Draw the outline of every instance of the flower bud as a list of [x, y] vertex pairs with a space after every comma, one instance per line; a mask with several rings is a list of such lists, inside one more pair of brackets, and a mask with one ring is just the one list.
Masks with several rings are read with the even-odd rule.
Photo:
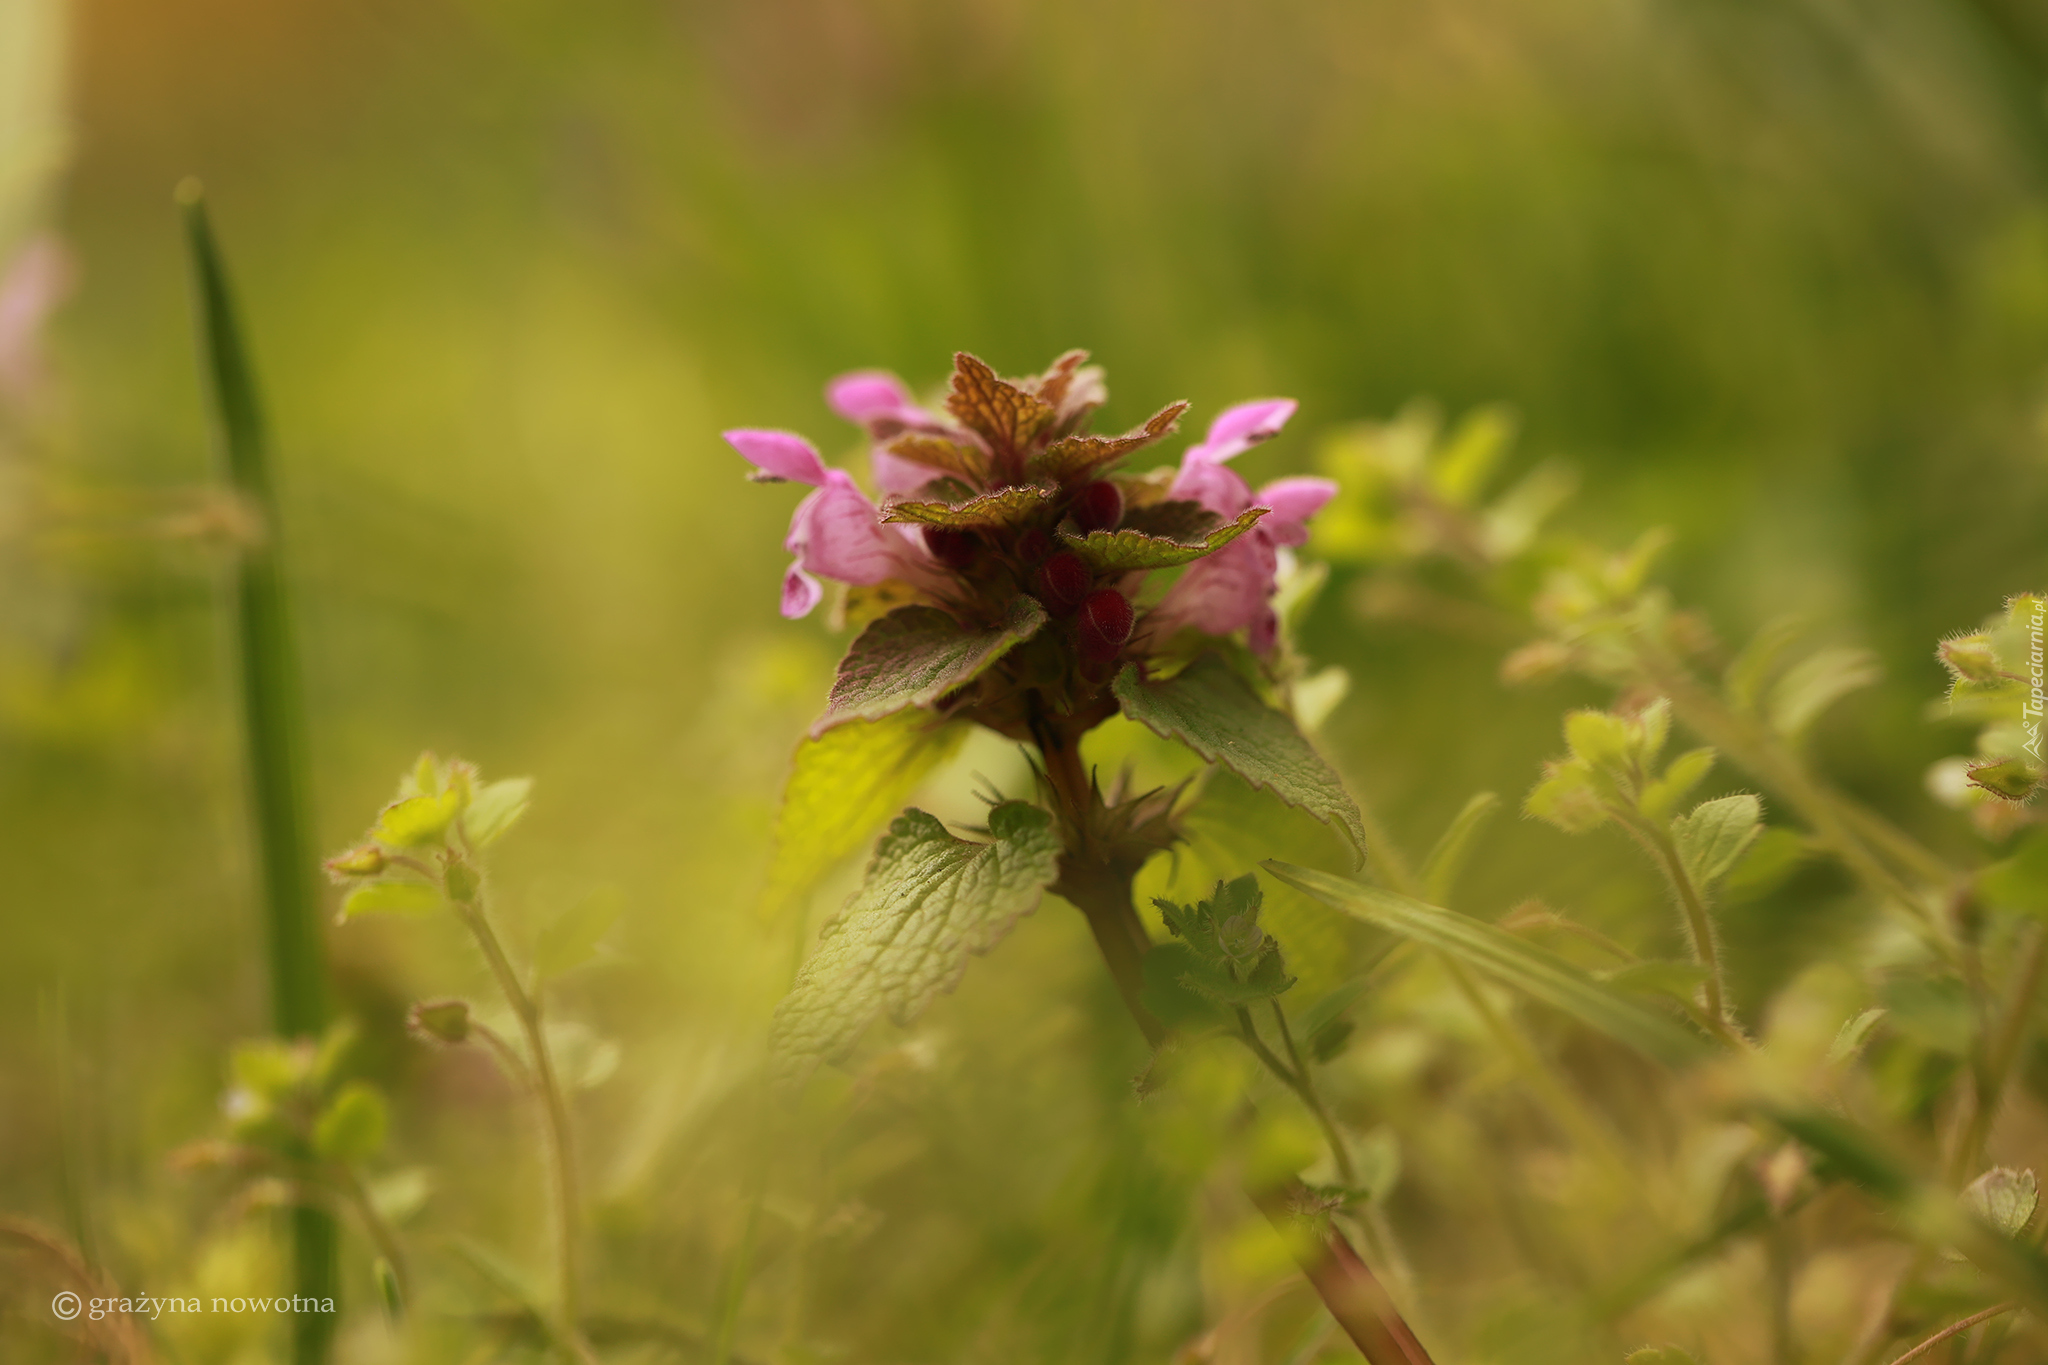
[[324, 865], [332, 876], [338, 880], [371, 877], [381, 874], [386, 867], [386, 857], [383, 850], [374, 844], [369, 844], [336, 856], [326, 861]]
[[415, 1003], [408, 1014], [407, 1025], [413, 1032], [435, 1038], [445, 1043], [459, 1044], [467, 1040], [470, 1028], [469, 1004], [461, 999], [434, 1000]]
[[1036, 564], [1044, 559], [1052, 548], [1052, 543], [1045, 531], [1033, 526], [1018, 536], [1013, 546], [1013, 554], [1018, 562], [1027, 566]]
[[1122, 518], [1124, 505], [1122, 493], [1116, 484], [1107, 480], [1098, 480], [1087, 485], [1076, 495], [1071, 506], [1071, 514], [1082, 533], [1115, 528]]
[[1121, 592], [1106, 588], [1089, 594], [1081, 604], [1076, 626], [1076, 636], [1082, 658], [1089, 663], [1100, 664], [1113, 660], [1131, 636], [1135, 622], [1134, 610], [1129, 600]]
[[1062, 552], [1053, 556], [1042, 565], [1036, 577], [1037, 596], [1050, 612], [1057, 616], [1072, 613], [1088, 597], [1093, 581], [1092, 574], [1080, 557], [1071, 552]]
[[934, 559], [947, 568], [957, 571], [964, 571], [972, 567], [982, 548], [980, 536], [973, 531], [947, 527], [929, 526], [922, 531], [925, 546]]

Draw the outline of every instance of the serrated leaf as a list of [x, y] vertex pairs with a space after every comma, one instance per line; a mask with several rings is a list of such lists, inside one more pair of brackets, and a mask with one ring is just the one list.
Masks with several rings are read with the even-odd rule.
[[1670, 817], [1679, 803], [1711, 770], [1717, 758], [1716, 751], [1710, 747], [1701, 747], [1686, 752], [1673, 759], [1662, 775], [1647, 785], [1638, 804], [1639, 810], [1652, 820], [1660, 822]]
[[911, 707], [928, 707], [950, 692], [967, 684], [1018, 644], [1034, 635], [1049, 618], [1036, 600], [1021, 595], [1012, 602], [1008, 621], [1001, 628], [965, 630], [945, 612], [927, 605], [898, 608], [863, 630], [840, 664], [825, 715], [812, 727], [813, 738], [849, 721], [881, 718]]
[[2033, 1170], [1994, 1167], [1981, 1175], [1962, 1191], [1963, 1204], [2008, 1238], [2018, 1238], [2026, 1229], [2038, 1207], [2039, 1194], [2037, 1181]]
[[365, 1083], [358, 1081], [345, 1086], [319, 1117], [314, 1127], [313, 1144], [317, 1153], [325, 1159], [348, 1163], [360, 1162], [373, 1155], [383, 1144], [388, 1127], [388, 1111], [382, 1096]]
[[1062, 482], [1105, 466], [1172, 433], [1189, 404], [1183, 401], [1170, 404], [1151, 417], [1142, 427], [1120, 436], [1071, 436], [1055, 442], [1028, 459], [1027, 477]]
[[1063, 533], [1061, 539], [1097, 573], [1116, 573], [1167, 568], [1188, 564], [1215, 552], [1251, 529], [1270, 509], [1254, 507], [1228, 522], [1211, 530], [1198, 541], [1188, 542], [1155, 536], [1128, 527], [1112, 531], [1095, 531], [1083, 536]]
[[798, 745], [776, 820], [775, 849], [760, 904], [762, 914], [775, 914], [808, 889], [835, 864], [856, 850], [886, 820], [901, 808], [927, 776], [955, 753], [970, 728], [964, 724], [940, 722], [920, 710], [908, 709], [878, 720], [839, 725]]
[[1765, 710], [1772, 727], [1785, 737], [1795, 737], [1809, 727], [1830, 705], [1849, 693], [1879, 682], [1883, 673], [1875, 654], [1865, 648], [1839, 647], [1821, 650], [1788, 669], [1770, 691]]
[[1499, 808], [1500, 799], [1494, 792], [1482, 792], [1473, 796], [1454, 818], [1425, 859], [1420, 875], [1425, 895], [1431, 903], [1446, 903], [1467, 861], [1473, 841], [1480, 830]]
[[1564, 958], [1507, 934], [1496, 926], [1375, 887], [1288, 864], [1270, 861], [1266, 866], [1276, 876], [1330, 906], [1367, 923], [1434, 948], [1494, 980], [1560, 1010], [1609, 1037], [1669, 1065], [1683, 1065], [1703, 1058], [1710, 1049], [1701, 1038], [1595, 979]]
[[462, 828], [470, 843], [477, 848], [487, 847], [524, 816], [530, 803], [533, 780], [525, 776], [491, 782], [479, 787], [462, 817]]
[[1182, 542], [1197, 542], [1224, 520], [1195, 500], [1167, 499], [1146, 504], [1137, 503], [1130, 491], [1135, 481], [1119, 480], [1119, 486], [1126, 490], [1126, 510], [1120, 528], [1135, 531], [1158, 538]]
[[1023, 450], [1056, 419], [1056, 409], [1042, 399], [997, 377], [983, 361], [962, 351], [955, 356], [955, 369], [945, 406], [955, 418], [989, 442], [998, 451], [1015, 453]]
[[421, 883], [408, 881], [384, 881], [357, 887], [344, 899], [339, 917], [343, 922], [364, 915], [424, 916], [440, 910], [446, 902], [438, 889]]
[[884, 1014], [901, 1026], [911, 1023], [937, 995], [955, 987], [972, 955], [988, 952], [1039, 901], [1044, 887], [1056, 878], [1060, 844], [1050, 814], [1028, 803], [1011, 801], [990, 810], [988, 842], [958, 839], [935, 817], [913, 808], [894, 821], [879, 846], [864, 883], [801, 971], [789, 996], [777, 1007], [772, 1028], [772, 1046], [800, 1072], [815, 1060], [838, 1061], [846, 1057], [870, 1022]]
[[436, 795], [415, 795], [394, 802], [382, 811], [373, 832], [375, 839], [389, 846], [400, 848], [420, 848], [441, 842], [449, 826], [462, 810], [460, 792], [451, 789]]
[[1347, 833], [1359, 862], [1366, 856], [1366, 841], [1358, 810], [1335, 773], [1285, 715], [1266, 706], [1251, 687], [1219, 656], [1208, 653], [1173, 678], [1150, 682], [1132, 665], [1117, 676], [1113, 690], [1127, 716], [1166, 738], [1181, 742], [1209, 761], [1225, 765], [1255, 787], [1261, 787]]
[[1050, 499], [1050, 491], [1035, 485], [1022, 484], [980, 495], [958, 504], [918, 501], [904, 501], [887, 504], [881, 517], [882, 522], [911, 523], [960, 529], [988, 529], [1015, 526], [1038, 514]]
[[987, 455], [972, 445], [925, 432], [909, 432], [898, 437], [883, 447], [889, 454], [956, 476], [969, 485], [980, 485], [986, 481], [988, 474]]
[[1761, 830], [1761, 802], [1754, 794], [1742, 793], [1702, 803], [1689, 814], [1671, 821], [1671, 833], [1681, 861], [1694, 885], [1705, 892], [1734, 865]]
[[595, 956], [598, 943], [617, 921], [623, 908], [623, 895], [615, 888], [600, 888], [587, 895], [543, 926], [536, 938], [533, 951], [533, 968], [542, 980], [551, 979], [581, 966]]

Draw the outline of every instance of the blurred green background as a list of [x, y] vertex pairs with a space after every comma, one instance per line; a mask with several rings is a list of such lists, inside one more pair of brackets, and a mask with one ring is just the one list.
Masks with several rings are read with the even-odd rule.
[[[191, 532], [216, 481], [170, 189], [186, 173], [206, 180], [270, 403], [308, 692], [319, 841], [343, 847], [423, 746], [538, 779], [537, 806], [497, 869], [512, 923], [603, 887], [624, 898], [616, 962], [575, 988], [588, 1018], [626, 1041], [620, 1076], [591, 1095], [595, 1195], [643, 1290], [702, 1320], [743, 1227], [752, 1068], [797, 941], [752, 915], [782, 763], [823, 693], [838, 642], [774, 614], [789, 490], [750, 488], [716, 432], [733, 424], [794, 426], [843, 459], [857, 447], [819, 393], [834, 371], [880, 365], [932, 387], [961, 347], [1019, 374], [1078, 344], [1109, 367], [1112, 429], [1183, 396], [1206, 418], [1244, 396], [1298, 396], [1296, 428], [1246, 460], [1252, 480], [1308, 467], [1317, 431], [1432, 397], [1451, 411], [1500, 400], [1520, 415], [1523, 451], [1579, 470], [1573, 526], [1618, 544], [1649, 523], [1676, 530], [1669, 579], [1734, 641], [1787, 608], [1883, 655], [1891, 679], [1830, 719], [1820, 745], [1857, 795], [1920, 819], [1919, 770], [1955, 743], [1921, 718], [1942, 683], [1930, 645], [2048, 572], [2048, 18], [2024, 0], [1452, 0], [1448, 3], [832, 0], [708, 2], [7, 0], [8, 243], [47, 227], [72, 254], [76, 287], [49, 324], [47, 380], [6, 400], [0, 479], [0, 1206], [73, 1228], [165, 1290], [228, 1233], [164, 1152], [210, 1128], [226, 1045], [266, 1019], [218, 543]], [[1183, 1184], [1133, 1179], [1127, 1079], [1142, 1057], [1094, 1048], [1084, 1026], [1120, 1026], [1076, 915], [1049, 905], [936, 1016], [956, 1070], [865, 1149], [888, 1230], [811, 1290], [856, 1359], [1139, 1359], [1198, 1318], [1106, 1238], [1185, 1259]], [[1478, 787], [1524, 792], [1577, 690], [1502, 691], [1497, 647], [1361, 618], [1341, 574], [1310, 625], [1309, 648], [1357, 680], [1326, 735], [1340, 764], [1415, 846]], [[493, 1191], [523, 1160], [509, 1098], [473, 1076], [466, 1095], [397, 1028], [406, 999], [476, 979], [451, 935], [380, 923], [334, 935], [344, 1004], [364, 1020], [370, 1069], [399, 1093], [398, 1151], [443, 1162], [448, 1206], [521, 1237], [534, 1208]], [[1592, 906], [1655, 895], [1619, 854], [1522, 826], [1481, 869], [1471, 907], [1493, 915], [1529, 892]], [[1731, 925], [1732, 950], [1756, 983], [1797, 966], [1796, 925]], [[999, 745], [969, 763], [1016, 779]]]

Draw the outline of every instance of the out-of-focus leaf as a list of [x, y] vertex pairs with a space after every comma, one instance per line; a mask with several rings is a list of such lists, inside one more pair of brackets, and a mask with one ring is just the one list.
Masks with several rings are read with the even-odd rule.
[[324, 1158], [345, 1163], [359, 1162], [374, 1154], [382, 1146], [388, 1127], [388, 1112], [384, 1099], [364, 1082], [351, 1082], [342, 1089], [316, 1121], [313, 1136], [314, 1149]]
[[1747, 713], [1755, 713], [1771, 679], [1776, 676], [1785, 654], [1805, 633], [1807, 625], [1801, 617], [1787, 615], [1768, 621], [1757, 631], [1723, 673], [1724, 692], [1735, 709]]
[[1838, 647], [1823, 649], [1789, 668], [1771, 689], [1765, 708], [1770, 724], [1781, 734], [1791, 738], [1800, 734], [1832, 704], [1849, 693], [1874, 684], [1882, 679], [1882, 670], [1874, 653], [1862, 648]]
[[1600, 979], [1615, 988], [1637, 994], [1664, 996], [1688, 1003], [1694, 1002], [1699, 987], [1708, 976], [1706, 968], [1700, 964], [1686, 961], [1659, 960], [1640, 962], [1601, 974]]
[[1501, 801], [1495, 792], [1481, 792], [1470, 798], [1437, 841], [1425, 860], [1420, 875], [1425, 896], [1432, 903], [1441, 904], [1447, 902], [1469, 858], [1473, 840], [1498, 809]]
[[848, 721], [881, 718], [911, 707], [925, 707], [968, 683], [1019, 643], [1033, 636], [1048, 620], [1044, 608], [1032, 598], [1019, 595], [1011, 604], [1008, 620], [999, 628], [980, 630], [963, 629], [947, 612], [926, 605], [900, 608], [870, 625], [857, 639], [839, 666], [826, 713], [812, 728], [814, 738]]
[[1267, 863], [1268, 869], [1282, 880], [1359, 919], [1441, 951], [1485, 975], [1564, 1012], [1609, 1037], [1669, 1065], [1683, 1065], [1707, 1055], [1710, 1047], [1697, 1035], [1590, 976], [1564, 958], [1516, 938], [1490, 924], [1378, 888], [1283, 863]]
[[2048, 837], [2037, 833], [2029, 837], [2012, 856], [1983, 870], [1978, 876], [1977, 885], [1980, 894], [1992, 903], [2006, 909], [2038, 916], [2048, 916]]
[[1099, 573], [1118, 573], [1174, 567], [1190, 563], [1212, 553], [1249, 531], [1269, 509], [1254, 507], [1234, 519], [1210, 530], [1199, 540], [1191, 542], [1163, 538], [1127, 528], [1113, 531], [1095, 531], [1083, 536], [1063, 534], [1061, 539], [1092, 569]]
[[799, 1073], [816, 1060], [836, 1061], [844, 1058], [873, 1019], [884, 1013], [901, 1026], [912, 1022], [937, 994], [956, 985], [971, 955], [987, 952], [1039, 901], [1043, 888], [1056, 877], [1059, 840], [1047, 811], [1013, 800], [989, 812], [989, 842], [956, 839], [936, 818], [915, 809], [896, 819], [880, 844], [864, 883], [800, 973], [790, 995], [777, 1007], [772, 1028], [772, 1045]]
[[461, 793], [452, 789], [436, 795], [421, 795], [404, 798], [386, 807], [380, 815], [373, 834], [379, 841], [396, 848], [419, 848], [439, 843], [444, 837], [448, 827], [461, 812]]
[[1735, 863], [1761, 830], [1761, 802], [1754, 794], [1742, 793], [1702, 803], [1690, 813], [1671, 822], [1672, 838], [1689, 878], [1703, 892], [1711, 888]]
[[1711, 770], [1716, 760], [1716, 751], [1709, 746], [1688, 751], [1674, 758], [1659, 777], [1647, 784], [1637, 806], [1644, 815], [1654, 821], [1663, 821], [1674, 813], [1679, 803]]
[[368, 914], [383, 914], [405, 916], [422, 916], [438, 911], [445, 903], [440, 890], [422, 883], [407, 881], [384, 881], [356, 887], [344, 900], [339, 918], [344, 921]]
[[877, 720], [839, 725], [798, 745], [777, 818], [774, 855], [760, 904], [763, 914], [779, 913], [841, 859], [851, 853], [906, 802], [932, 770], [955, 753], [970, 727], [936, 722], [933, 716], [913, 708]]
[[561, 975], [584, 964], [594, 956], [599, 942], [616, 922], [623, 908], [623, 898], [616, 888], [601, 888], [588, 894], [543, 926], [536, 938], [533, 953], [533, 967], [543, 980]]
[[1746, 851], [1723, 877], [1719, 893], [1724, 903], [1751, 900], [1770, 893], [1782, 885], [1813, 852], [1812, 840], [1797, 831], [1782, 827], [1767, 827], [1761, 831]]
[[1358, 810], [1335, 773], [1285, 715], [1269, 707], [1222, 658], [1209, 653], [1174, 677], [1157, 683], [1145, 679], [1134, 665], [1125, 667], [1113, 687], [1126, 715], [1164, 737], [1183, 743], [1207, 760], [1224, 764], [1254, 786], [1266, 788], [1283, 800], [1345, 830], [1360, 860], [1365, 856], [1365, 836]]
[[2008, 1238], [2018, 1238], [2026, 1229], [2038, 1207], [2039, 1195], [2037, 1180], [2033, 1170], [1994, 1167], [1981, 1175], [1963, 1190], [1962, 1198], [1964, 1205]]
[[1959, 1058], [1969, 1052], [1977, 1031], [1977, 1011], [1964, 984], [1951, 977], [1907, 976], [1887, 982], [1881, 994], [1893, 1029], [1924, 1046]]
[[1887, 1013], [1883, 1007], [1873, 1007], [1862, 1011], [1844, 1024], [1831, 1045], [1825, 1059], [1828, 1066], [1840, 1066], [1859, 1054]]
[[478, 848], [487, 847], [524, 816], [530, 803], [533, 780], [527, 776], [490, 782], [479, 787], [462, 817], [462, 829], [471, 844]]

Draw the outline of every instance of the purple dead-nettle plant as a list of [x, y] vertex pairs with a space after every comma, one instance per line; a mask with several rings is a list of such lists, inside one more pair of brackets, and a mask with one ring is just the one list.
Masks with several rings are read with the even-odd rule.
[[[1224, 410], [1175, 467], [1125, 473], [1122, 461], [1172, 434], [1188, 405], [1175, 401], [1125, 435], [1089, 435], [1088, 421], [1107, 396], [1101, 371], [1073, 350], [1035, 377], [1007, 380], [963, 352], [941, 403], [924, 406], [891, 374], [855, 372], [827, 386], [833, 409], [868, 432], [874, 496], [795, 433], [739, 428], [724, 435], [762, 479], [810, 486], [791, 521], [781, 611], [802, 618], [824, 600], [823, 579], [845, 585], [837, 612], [859, 629], [791, 774], [769, 897], [786, 903], [897, 808], [972, 724], [1025, 744], [1039, 779], [1039, 800], [995, 799], [984, 827], [958, 833], [916, 808], [897, 815], [876, 847], [866, 875], [777, 1011], [773, 1039], [788, 1077], [845, 1060], [877, 1017], [908, 1025], [1050, 890], [1081, 910], [1134, 1021], [1154, 1047], [1196, 1032], [1237, 1036], [1318, 1118], [1346, 1185], [1352, 1164], [1277, 998], [1294, 983], [1258, 921], [1261, 894], [1254, 876], [1229, 883], [1196, 907], [1160, 903], [1170, 941], [1156, 945], [1133, 903], [1132, 882], [1145, 862], [1176, 844], [1189, 786], [1134, 791], [1128, 775], [1105, 786], [1081, 757], [1082, 736], [1119, 712], [1343, 832], [1362, 860], [1365, 840], [1359, 809], [1292, 719], [1290, 689], [1300, 667], [1275, 604], [1311, 518], [1338, 490], [1328, 479], [1286, 477], [1254, 492], [1229, 461], [1281, 432], [1297, 407], [1292, 399], [1257, 400]], [[1342, 1202], [1291, 1181], [1252, 1192], [1277, 1221], [1308, 1223], [1315, 1236], [1290, 1239], [1334, 1314], [1374, 1361], [1427, 1359], [1385, 1293], [1329, 1219]]]

